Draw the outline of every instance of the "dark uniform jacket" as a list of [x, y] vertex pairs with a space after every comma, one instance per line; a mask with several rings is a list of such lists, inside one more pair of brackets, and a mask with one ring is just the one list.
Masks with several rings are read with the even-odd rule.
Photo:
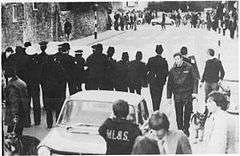
[[75, 57], [75, 70], [74, 74], [76, 74], [76, 77], [79, 82], [85, 82], [85, 72], [84, 74], [85, 59], [82, 57]]
[[149, 58], [147, 65], [147, 78], [149, 83], [152, 84], [157, 84], [163, 86], [165, 84], [167, 75], [168, 75], [168, 64], [166, 60], [159, 55], [157, 55], [157, 56]]
[[135, 61], [131, 61], [129, 67], [129, 79], [130, 83], [134, 84], [135, 85], [141, 85], [141, 86], [145, 84], [146, 80], [146, 67], [145, 63], [140, 61], [134, 60]]
[[27, 89], [26, 83], [20, 79], [16, 76], [9, 81], [7, 86], [6, 89], [6, 107], [5, 120], [5, 124], [8, 126], [13, 126], [17, 124], [19, 124], [23, 126], [27, 121], [25, 116], [28, 109], [28, 104], [30, 99], [28, 98]]
[[17, 53], [13, 54], [15, 66], [16, 68], [17, 74], [21, 80], [22, 79], [25, 83], [27, 80], [27, 67], [28, 57], [26, 53], [24, 52], [26, 51], [24, 51]]
[[195, 56], [189, 56], [188, 58], [184, 57], [183, 56], [183, 61], [190, 63], [193, 67], [194, 71], [196, 74], [199, 80], [200, 78], [200, 76], [198, 68], [196, 61]]
[[116, 69], [116, 84], [122, 86], [128, 86], [129, 84], [129, 62], [125, 62], [122, 60], [121, 60], [117, 62]]
[[39, 60], [39, 56], [36, 54], [32, 55], [26, 55], [28, 56], [27, 67], [26, 65], [27, 71], [27, 80], [28, 78], [27, 82], [31, 82], [40, 83], [41, 66]]
[[[222, 80], [224, 78], [225, 74], [225, 72], [222, 65], [221, 61], [215, 58], [207, 60], [204, 71], [201, 82], [204, 82], [205, 81], [209, 83], [217, 83], [219, 80], [220, 79]], [[220, 76], [219, 74], [220, 72]]]
[[103, 79], [105, 75], [105, 71], [107, 66], [107, 56], [105, 54], [99, 53], [94, 53], [92, 54], [88, 57], [86, 61], [86, 65], [88, 68], [88, 78], [91, 79]]
[[106, 140], [107, 144], [107, 150], [106, 154], [114, 155], [115, 154], [129, 154], [131, 153], [134, 142], [137, 137], [137, 136], [141, 135], [141, 132], [137, 125], [130, 122], [130, 121], [122, 119], [118, 119], [114, 118], [112, 119], [108, 118], [99, 129], [99, 134]]
[[116, 64], [117, 64], [116, 60], [115, 60], [112, 58], [107, 58], [107, 65], [105, 74], [105, 78], [106, 80], [112, 82], [110, 83], [115, 83], [116, 75]]
[[170, 71], [167, 85], [167, 98], [171, 98], [172, 94], [172, 93], [176, 95], [181, 95], [187, 93], [193, 94], [191, 93], [197, 93], [197, 76], [193, 69], [192, 65], [188, 63], [183, 61], [181, 67], [177, 67], [175, 63], [173, 67]]

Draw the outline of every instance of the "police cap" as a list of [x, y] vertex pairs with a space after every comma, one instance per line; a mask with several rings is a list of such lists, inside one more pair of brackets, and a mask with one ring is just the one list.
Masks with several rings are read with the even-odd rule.
[[82, 54], [83, 52], [83, 50], [77, 50], [76, 49], [75, 54]]
[[24, 45], [24, 47], [28, 47], [31, 46], [31, 42], [25, 42]]
[[162, 45], [156, 45], [155, 53], [156, 52], [158, 54], [162, 54], [163, 50], [163, 49]]
[[65, 51], [70, 50], [70, 44], [68, 43], [64, 43], [57, 46], [61, 46], [62, 50]]
[[49, 43], [47, 41], [43, 41], [38, 43], [40, 44], [38, 45], [43, 46], [45, 46]]
[[13, 47], [7, 47], [5, 51], [12, 52], [14, 52], [12, 48]]

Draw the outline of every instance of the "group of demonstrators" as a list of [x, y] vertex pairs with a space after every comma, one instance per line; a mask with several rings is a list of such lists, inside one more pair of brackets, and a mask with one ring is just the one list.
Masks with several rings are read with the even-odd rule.
[[[116, 118], [108, 118], [99, 129], [99, 133], [104, 137], [107, 143], [107, 154], [152, 154], [159, 153], [164, 154], [187, 153], [191, 153], [191, 147], [188, 140], [189, 132], [190, 120], [192, 112], [192, 100], [197, 97], [198, 89], [198, 84], [200, 76], [194, 56], [187, 56], [188, 52], [186, 47], [182, 47], [181, 50], [173, 55], [175, 62], [172, 68], [169, 71], [167, 60], [161, 56], [164, 50], [162, 45], [157, 45], [155, 51], [157, 55], [150, 58], [146, 65], [142, 60], [143, 55], [141, 51], [136, 51], [136, 58], [130, 62], [128, 52], [123, 52], [121, 60], [117, 61], [112, 58], [115, 52], [114, 47], [109, 47], [105, 55], [103, 52], [103, 47], [100, 43], [91, 46], [93, 52], [85, 60], [82, 56], [82, 50], [75, 50], [75, 57], [69, 55], [70, 47], [69, 43], [60, 44], [57, 53], [53, 55], [46, 54], [48, 42], [43, 41], [39, 43], [41, 54], [27, 52], [31, 50], [31, 42], [26, 42], [23, 47], [17, 46], [15, 51], [9, 46], [2, 55], [2, 63], [3, 75], [6, 80], [6, 85], [3, 89], [6, 111], [5, 123], [8, 127], [7, 133], [14, 132], [18, 137], [22, 135], [23, 127], [31, 127], [30, 111], [31, 113], [30, 101], [31, 97], [33, 101], [34, 123], [38, 126], [41, 122], [40, 91], [40, 85], [41, 85], [43, 96], [43, 102], [46, 113], [47, 123], [47, 128], [52, 128], [53, 120], [53, 111], [56, 112], [56, 119], [58, 117], [66, 95], [66, 86], [68, 83], [70, 95], [82, 90], [84, 85], [86, 90], [111, 90], [128, 92], [140, 94], [142, 87], [148, 87], [149, 83], [154, 113], [151, 116], [146, 125], [147, 130], [142, 137], [143, 132], [138, 126], [126, 120], [129, 111], [128, 104], [123, 100], [117, 101], [113, 106], [113, 111]], [[224, 77], [224, 70], [220, 60], [214, 58], [215, 53], [213, 49], [207, 49], [208, 57], [201, 82], [205, 82], [205, 86], [207, 107], [205, 111], [207, 115], [211, 114], [208, 119], [215, 123], [210, 126], [218, 125], [220, 119], [212, 119], [213, 116], [219, 118], [226, 113], [228, 102], [223, 94], [217, 91], [220, 83]], [[163, 88], [167, 80], [167, 98], [170, 105], [172, 96], [174, 95], [175, 108], [178, 131], [169, 130], [169, 121], [167, 116], [159, 111], [162, 95]], [[215, 134], [211, 133], [208, 137], [209, 145], [222, 151], [226, 144], [218, 146], [212, 138]], [[121, 131], [121, 138], [115, 139], [108, 135], [110, 130]]]

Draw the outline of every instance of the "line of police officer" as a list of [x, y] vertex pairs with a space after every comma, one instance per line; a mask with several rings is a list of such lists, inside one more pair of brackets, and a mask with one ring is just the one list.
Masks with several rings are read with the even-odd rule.
[[[70, 45], [67, 43], [60, 44], [57, 53], [53, 55], [46, 54], [46, 52], [48, 42], [43, 41], [39, 43], [41, 51], [40, 54], [33, 53], [32, 55], [26, 54], [26, 50], [32, 46], [30, 42], [25, 43], [25, 48], [18, 46], [16, 48], [16, 53], [14, 54], [12, 48], [7, 48], [2, 58], [3, 65], [3, 69], [9, 64], [13, 63], [16, 68], [17, 74], [22, 80], [26, 82], [28, 88], [29, 98], [33, 98], [33, 108], [35, 125], [39, 125], [41, 121], [40, 94], [40, 85], [41, 85], [43, 96], [43, 102], [47, 118], [47, 124], [48, 128], [51, 128], [53, 123], [53, 111], [56, 111], [56, 119], [59, 114], [66, 95], [66, 86], [68, 83], [70, 95], [82, 90], [82, 83], [85, 83], [85, 90], [95, 90], [99, 89], [104, 90], [111, 90], [122, 91], [140, 94], [142, 87], [147, 87], [150, 83], [150, 90], [153, 106], [153, 111], [158, 110], [161, 102], [162, 92], [164, 86], [168, 75], [168, 62], [163, 58], [161, 56], [163, 49], [161, 45], [156, 46], [156, 50], [157, 55], [149, 59], [147, 64], [141, 61], [143, 56], [141, 51], [137, 51], [135, 60], [129, 62], [129, 57], [128, 52], [123, 52], [121, 60], [117, 61], [112, 58], [115, 52], [114, 47], [109, 47], [107, 51], [107, 55], [103, 54], [103, 48], [102, 44], [96, 44], [92, 46], [93, 53], [85, 60], [82, 56], [82, 50], [75, 51], [75, 57], [69, 55]], [[27, 114], [29, 123], [24, 126], [28, 128], [31, 124], [30, 115], [30, 101], [29, 103], [29, 110]], [[86, 65], [87, 69], [83, 70]]]

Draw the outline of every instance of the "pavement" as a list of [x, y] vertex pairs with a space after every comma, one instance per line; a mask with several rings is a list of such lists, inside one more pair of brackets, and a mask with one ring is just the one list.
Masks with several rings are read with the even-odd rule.
[[[238, 72], [239, 68], [238, 51], [238, 39], [230, 39], [229, 35], [224, 37], [212, 31], [210, 32], [205, 29], [194, 29], [187, 26], [183, 26], [179, 28], [172, 26], [168, 26], [166, 30], [162, 31], [160, 26], [143, 25], [137, 28], [139, 29], [136, 31], [131, 30], [123, 31], [118, 31], [112, 30], [104, 32], [98, 34], [98, 39], [94, 39], [94, 35], [84, 38], [70, 41], [71, 50], [69, 54], [74, 55], [74, 50], [81, 49], [84, 51], [83, 57], [87, 57], [91, 52], [90, 46], [96, 43], [103, 43], [104, 53], [110, 45], [111, 46], [115, 47], [115, 51], [114, 58], [118, 60], [121, 58], [121, 54], [125, 51], [129, 52], [130, 60], [134, 59], [137, 51], [139, 50], [143, 52], [143, 61], [146, 63], [149, 57], [155, 56], [155, 48], [156, 44], [162, 44], [164, 49], [163, 55], [167, 60], [170, 68], [173, 64], [173, 54], [179, 51], [182, 46], [187, 46], [190, 55], [195, 55], [201, 76], [204, 69], [206, 58], [206, 50], [209, 48], [213, 48], [218, 53], [219, 53], [226, 73], [224, 85], [229, 86], [231, 90], [231, 104], [238, 104], [239, 102]], [[170, 122], [170, 129], [177, 129], [174, 105], [167, 105], [166, 100], [166, 87], [164, 87], [162, 101], [159, 109], [168, 115]], [[36, 136], [41, 140], [45, 137], [49, 130], [46, 128], [45, 115], [44, 111], [42, 111], [42, 124], [39, 126], [34, 126], [24, 129], [24, 134]], [[142, 88], [142, 94], [146, 99], [150, 112], [152, 112], [152, 105], [149, 90], [149, 88]], [[202, 111], [204, 107], [204, 93], [203, 88], [199, 88], [199, 92], [198, 96], [199, 102], [197, 108]], [[201, 143], [197, 144], [192, 144], [192, 135], [189, 137], [194, 153], [198, 154], [203, 152]], [[57, 45], [61, 42], [50, 42], [47, 50], [49, 54], [57, 53]], [[217, 46], [220, 39], [221, 46]], [[36, 44], [32, 46], [40, 47]], [[66, 96], [70, 95], [67, 91]], [[194, 131], [191, 128], [190, 133]]]

